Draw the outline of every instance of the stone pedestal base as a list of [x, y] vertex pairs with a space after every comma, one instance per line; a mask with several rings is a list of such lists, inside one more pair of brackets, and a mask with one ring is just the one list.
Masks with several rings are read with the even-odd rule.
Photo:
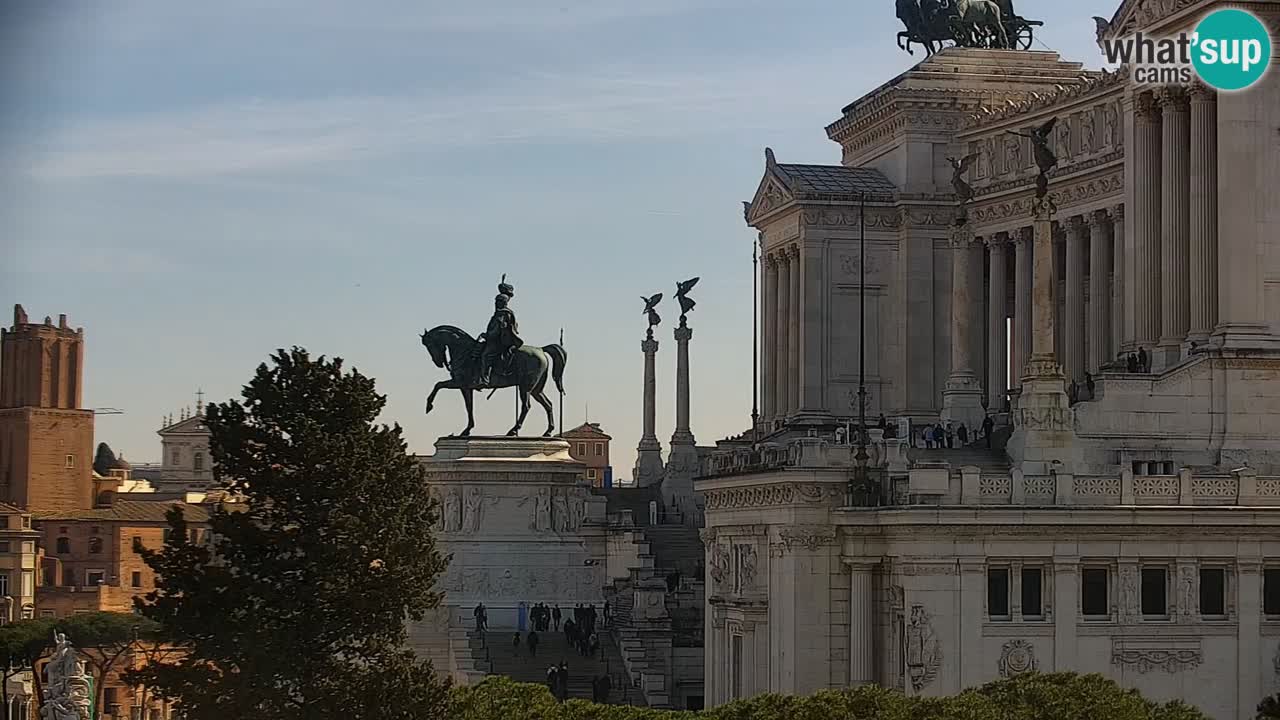
[[591, 495], [583, 477], [585, 465], [569, 457], [569, 443], [559, 438], [449, 437], [437, 441], [435, 455], [421, 459], [429, 489], [439, 508], [434, 530], [440, 552], [454, 556], [446, 572], [438, 579], [437, 589], [444, 591], [443, 605], [454, 609], [468, 622], [476, 605], [483, 602], [488, 609], [489, 626], [495, 629], [519, 627], [532, 603], [560, 604], [563, 609], [581, 603], [602, 604], [605, 578], [604, 498]]
[[1065, 377], [1061, 367], [1049, 356], [1033, 356], [1027, 365], [1027, 371], [1013, 416], [1014, 430], [1007, 444], [1008, 453], [1014, 466], [1020, 468], [1025, 475], [1047, 475], [1051, 466], [1061, 472], [1073, 472], [1079, 453], [1074, 426], [1074, 418], [1065, 388]]
[[984, 409], [982, 404], [983, 392], [976, 376], [971, 373], [954, 373], [949, 377], [943, 393], [943, 407], [941, 415], [944, 420], [950, 421], [954, 429], [963, 423], [972, 432], [981, 426], [984, 415]]
[[696, 447], [690, 436], [690, 442], [672, 442], [670, 456], [662, 482], [662, 493], [665, 504], [678, 510], [684, 518], [684, 524], [694, 525], [701, 515], [697, 497], [693, 491], [693, 479], [700, 474], [700, 461]]
[[661, 483], [665, 470], [665, 466], [662, 457], [661, 446], [656, 438], [645, 438], [639, 443], [636, 463], [633, 469], [633, 480], [638, 487], [647, 487]]

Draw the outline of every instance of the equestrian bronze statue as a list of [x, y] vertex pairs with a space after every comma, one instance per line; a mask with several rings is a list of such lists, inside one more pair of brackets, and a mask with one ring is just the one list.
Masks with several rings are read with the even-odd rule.
[[958, 47], [1018, 50], [1029, 50], [1034, 41], [1034, 29], [1043, 25], [1042, 21], [1028, 20], [1016, 14], [1012, 0], [895, 0], [895, 13], [906, 29], [897, 34], [898, 47], [913, 55], [912, 44], [919, 44], [925, 47], [927, 55], [932, 55], [950, 44]]
[[468, 437], [474, 426], [473, 393], [478, 390], [518, 387], [520, 407], [516, 422], [506, 435], [517, 436], [530, 409], [530, 396], [547, 412], [548, 425], [543, 437], [550, 437], [555, 430], [553, 405], [544, 392], [548, 378], [553, 380], [559, 392], [564, 393], [563, 374], [568, 355], [560, 345], [552, 344], [540, 347], [525, 345], [518, 335], [518, 324], [510, 305], [515, 289], [507, 283], [504, 275], [495, 298], [495, 310], [485, 331], [478, 339], [455, 326], [443, 325], [424, 332], [420, 339], [436, 366], [450, 371], [450, 379], [437, 382], [427, 399], [426, 414], [432, 411], [436, 394], [443, 389], [458, 389], [463, 396], [468, 422], [460, 437]]

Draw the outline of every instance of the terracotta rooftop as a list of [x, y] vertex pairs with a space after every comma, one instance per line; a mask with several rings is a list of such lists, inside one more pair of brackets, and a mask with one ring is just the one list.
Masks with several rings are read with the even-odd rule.
[[26, 511], [16, 506], [5, 503], [0, 503], [0, 513], [10, 514], [13, 513], [25, 513]]
[[92, 520], [126, 522], [166, 522], [166, 514], [174, 505], [182, 507], [185, 519], [189, 522], [207, 522], [209, 518], [208, 510], [202, 506], [179, 501], [131, 500], [115, 499], [110, 506], [90, 509], [42, 513], [35, 516], [37, 520], [45, 521], [80, 520]]

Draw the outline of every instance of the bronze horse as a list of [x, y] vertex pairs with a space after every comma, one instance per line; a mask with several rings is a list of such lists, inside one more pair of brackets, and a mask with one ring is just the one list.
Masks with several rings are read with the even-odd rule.
[[420, 338], [436, 366], [450, 371], [450, 379], [436, 383], [427, 400], [426, 413], [431, 413], [437, 392], [443, 389], [458, 389], [462, 393], [469, 422], [459, 436], [467, 438], [474, 427], [473, 393], [477, 390], [518, 387], [520, 400], [520, 410], [516, 423], [508, 432], [508, 436], [517, 436], [529, 411], [531, 395], [547, 412], [548, 424], [544, 437], [551, 436], [555, 428], [552, 402], [545, 395], [544, 390], [549, 374], [560, 393], [564, 393], [563, 372], [568, 357], [565, 351], [558, 343], [539, 347], [525, 345], [512, 350], [510, 361], [494, 368], [489, 384], [480, 385], [480, 353], [482, 343], [464, 331], [454, 326], [443, 325], [424, 332]]

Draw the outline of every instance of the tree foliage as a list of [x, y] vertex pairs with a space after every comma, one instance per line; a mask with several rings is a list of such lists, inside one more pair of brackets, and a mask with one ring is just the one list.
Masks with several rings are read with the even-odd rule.
[[951, 697], [931, 698], [907, 697], [901, 693], [875, 686], [823, 691], [807, 696], [762, 695], [698, 712], [674, 712], [624, 706], [598, 705], [575, 699], [559, 705], [542, 685], [517, 684], [505, 678], [491, 678], [479, 685], [452, 689], [448, 717], [458, 720], [832, 720], [1084, 720], [1209, 720], [1201, 712], [1181, 702], [1155, 703], [1100, 676], [1068, 673], [1032, 674], [992, 683]]
[[276, 352], [243, 389], [242, 400], [210, 405], [206, 414], [216, 481], [245, 500], [235, 507], [217, 506], [210, 515], [210, 542], [192, 543], [179, 507], [170, 512], [171, 531], [162, 551], [144, 552], [145, 561], [158, 573], [157, 589], [138, 601], [139, 612], [157, 622], [184, 653], [175, 662], [154, 664], [133, 675], [136, 681], [179, 703], [190, 720], [324, 718], [383, 720], [438, 717], [447, 693], [430, 668], [405, 648], [405, 618], [419, 620], [440, 600], [431, 587], [447, 563], [436, 550], [430, 531], [435, 512], [419, 463], [407, 452], [400, 428], [374, 424], [385, 403], [369, 377], [344, 369], [341, 359], [312, 358], [303, 349]]
[[1280, 720], [1280, 695], [1275, 695], [1264, 698], [1259, 704], [1256, 709], [1256, 720]]

